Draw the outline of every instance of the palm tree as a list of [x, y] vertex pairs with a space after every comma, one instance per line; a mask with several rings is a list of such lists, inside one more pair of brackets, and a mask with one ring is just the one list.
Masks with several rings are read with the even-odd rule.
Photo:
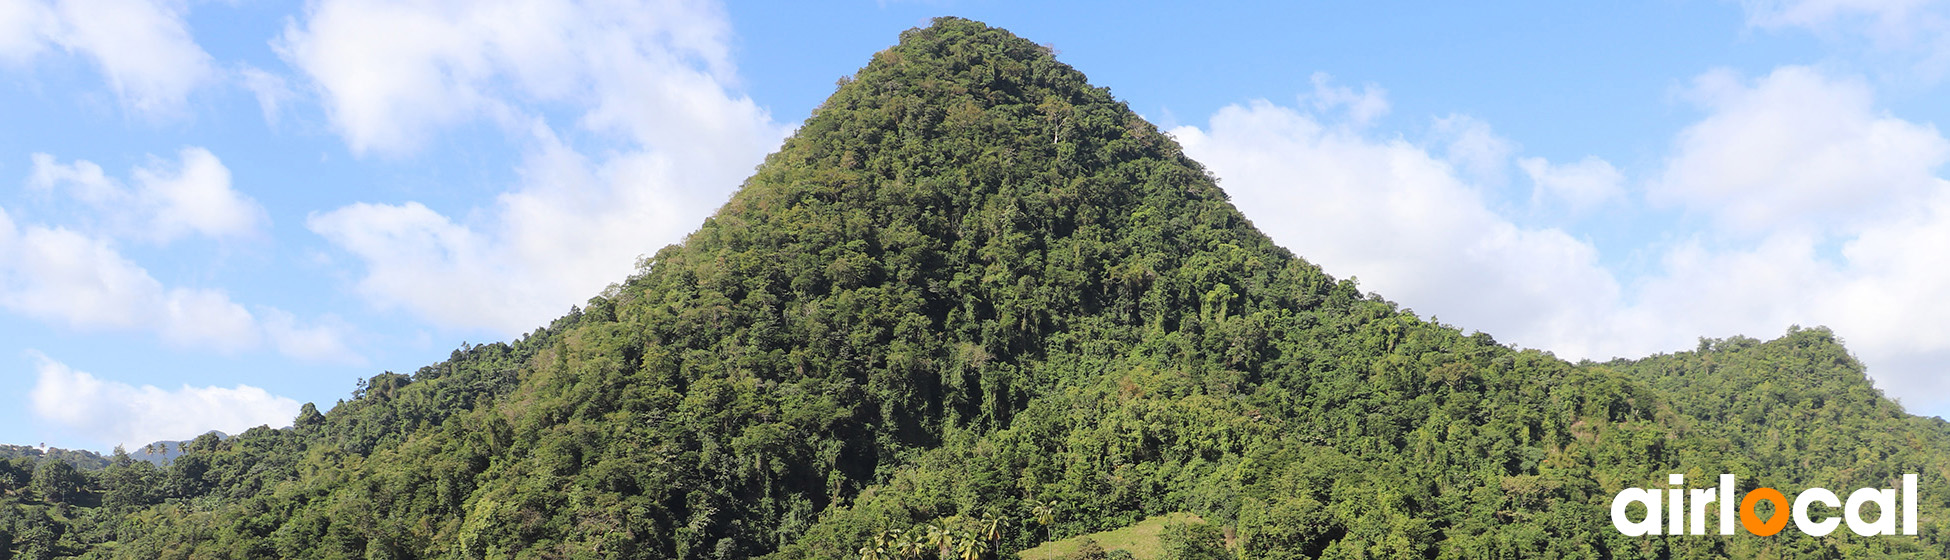
[[939, 556], [946, 556], [953, 541], [953, 535], [946, 529], [939, 525], [930, 523], [925, 528], [926, 532], [923, 542], [928, 546], [937, 550]]
[[1032, 514], [1038, 524], [1046, 526], [1051, 525], [1054, 521], [1058, 503], [1055, 499], [1047, 502], [1031, 502], [1036, 504], [1031, 509]]
[[916, 560], [922, 557], [926, 547], [922, 537], [917, 531], [912, 530], [900, 534], [891, 542], [891, 549], [897, 557], [906, 560]]
[[896, 560], [891, 554], [894, 537], [897, 533], [891, 530], [883, 530], [875, 535], [869, 544], [860, 548], [858, 552], [862, 560]]
[[1003, 532], [1006, 527], [1006, 522], [1005, 518], [997, 517], [989, 517], [983, 522], [982, 536], [992, 542], [999, 542], [1003, 536]]
[[989, 550], [988, 542], [979, 538], [975, 534], [964, 531], [958, 531], [955, 540], [956, 557], [960, 560], [980, 560]]

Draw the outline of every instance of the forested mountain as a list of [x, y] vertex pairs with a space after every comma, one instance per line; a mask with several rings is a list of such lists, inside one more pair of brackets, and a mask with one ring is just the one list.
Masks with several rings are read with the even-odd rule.
[[[150, 462], [159, 466], [167, 466], [177, 457], [185, 453], [187, 448], [194, 440], [183, 440], [179, 441], [158, 441], [147, 444], [127, 454], [134, 460]], [[217, 430], [212, 430], [206, 433], [213, 435], [219, 439], [228, 439], [229, 435]], [[105, 467], [109, 460], [105, 459], [102, 461]]]
[[82, 470], [90, 470], [102, 468], [108, 465], [108, 459], [93, 451], [21, 445], [0, 444], [0, 460], [12, 460], [27, 459], [22, 464], [35, 465], [48, 461], [64, 461]]
[[[1190, 512], [1209, 522], [1208, 546], [1170, 546], [1179, 557], [1314, 558], [1940, 558], [1950, 554], [1945, 423], [1908, 415], [1875, 390], [1832, 332], [1795, 328], [1776, 341], [1705, 340], [1695, 352], [1578, 365], [1423, 319], [1274, 245], [1234, 208], [1212, 178], [1168, 137], [1036, 44], [980, 23], [946, 17], [903, 36], [847, 80], [711, 219], [584, 306], [516, 341], [466, 347], [416, 373], [372, 376], [327, 414], [307, 405], [289, 428], [198, 439], [166, 469], [120, 456], [94, 474], [40, 464], [33, 473], [0, 472], [0, 550], [19, 557], [168, 558], [1006, 558], [1046, 540], [1117, 528], [1160, 513]], [[1610, 526], [1608, 502], [1622, 487], [1664, 487], [1668, 472], [1703, 481], [1722, 472], [1739, 474], [1742, 488], [1891, 487], [1902, 472], [1922, 475], [1921, 536], [1624, 537]]]

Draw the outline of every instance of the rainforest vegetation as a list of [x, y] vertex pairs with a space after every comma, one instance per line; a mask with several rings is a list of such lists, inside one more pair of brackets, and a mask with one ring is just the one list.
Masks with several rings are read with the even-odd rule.
[[[1173, 558], [1950, 558], [1950, 426], [1911, 415], [1877, 391], [1832, 331], [1797, 327], [1770, 341], [1736, 337], [1646, 359], [1572, 363], [1422, 317], [1276, 246], [1232, 206], [1214, 178], [1155, 127], [1037, 44], [974, 21], [945, 18], [906, 33], [836, 90], [711, 219], [582, 306], [514, 341], [462, 346], [441, 364], [369, 377], [327, 412], [307, 404], [288, 427], [198, 438], [166, 467], [118, 454], [95, 466], [26, 456], [0, 462], [0, 558], [822, 558], [833, 559], [1008, 558], [1046, 541], [1123, 527], [1156, 515], [1185, 512], [1206, 521], [1169, 527], [1162, 555]], [[1663, 487], [1668, 472], [1700, 481], [1733, 472], [1744, 488], [1893, 487], [1903, 472], [1922, 477], [1920, 536], [1622, 536], [1610, 526], [1608, 501], [1622, 487]]]

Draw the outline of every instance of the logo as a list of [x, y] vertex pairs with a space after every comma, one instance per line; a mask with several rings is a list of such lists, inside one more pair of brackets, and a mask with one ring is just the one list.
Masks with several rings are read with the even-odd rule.
[[[1707, 508], [1717, 506], [1718, 535], [1734, 535], [1734, 519], [1751, 534], [1769, 537], [1783, 530], [1791, 519], [1798, 531], [1817, 537], [1828, 535], [1845, 522], [1858, 536], [1896, 535], [1899, 509], [1903, 535], [1917, 535], [1917, 474], [1903, 474], [1899, 495], [1898, 489], [1861, 488], [1853, 491], [1844, 503], [1835, 493], [1823, 488], [1806, 488], [1791, 501], [1780, 490], [1764, 487], [1747, 492], [1736, 504], [1734, 497], [1735, 475], [1721, 474], [1717, 488], [1684, 489], [1685, 479], [1682, 474], [1670, 474], [1668, 490], [1628, 488], [1616, 494], [1611, 503], [1611, 520], [1618, 531], [1627, 536], [1662, 535], [1705, 535]], [[1644, 519], [1632, 520], [1628, 510], [1632, 504], [1643, 505]], [[1758, 510], [1761, 501], [1772, 504], [1772, 514], [1763, 521]], [[1876, 505], [1875, 519], [1864, 518], [1864, 505]], [[1827, 512], [1812, 512], [1814, 504], [1825, 505]], [[1840, 507], [1840, 518], [1833, 510]]]

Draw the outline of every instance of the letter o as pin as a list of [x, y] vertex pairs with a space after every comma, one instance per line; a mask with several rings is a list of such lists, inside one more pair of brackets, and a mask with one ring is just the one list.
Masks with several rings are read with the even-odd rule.
[[[1742, 526], [1752, 533], [1759, 536], [1773, 536], [1784, 529], [1789, 520], [1788, 503], [1786, 497], [1780, 492], [1772, 488], [1762, 487], [1747, 493], [1741, 501], [1739, 515]], [[1759, 520], [1756, 508], [1757, 501], [1766, 500], [1773, 503], [1774, 511], [1769, 520], [1764, 523]]]

